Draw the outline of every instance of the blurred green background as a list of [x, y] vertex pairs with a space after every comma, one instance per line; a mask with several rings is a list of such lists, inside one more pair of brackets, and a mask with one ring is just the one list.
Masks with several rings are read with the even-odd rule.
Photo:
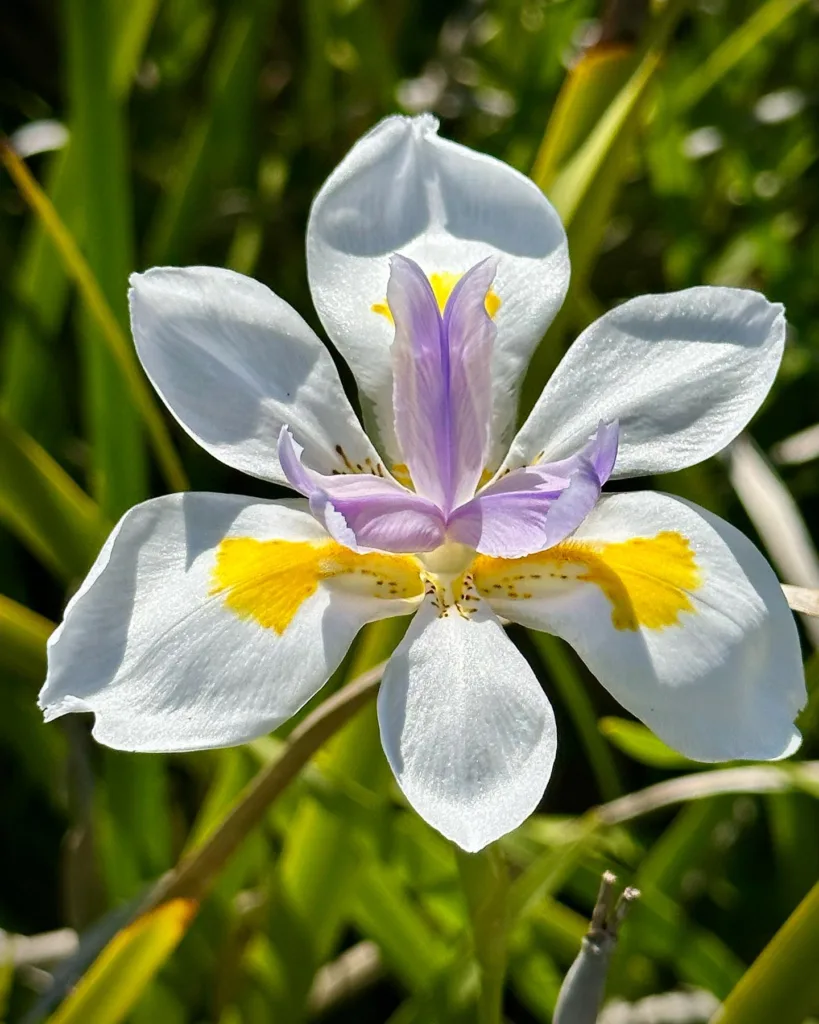
[[[44, 726], [34, 700], [44, 674], [44, 641], [114, 520], [133, 503], [181, 486], [270, 496], [274, 489], [230, 471], [195, 446], [157, 407], [135, 365], [127, 329], [126, 274], [158, 263], [225, 265], [263, 280], [319, 329], [306, 284], [304, 232], [311, 197], [354, 140], [386, 113], [433, 110], [444, 135], [500, 157], [536, 178], [567, 223], [574, 269], [570, 299], [534, 359], [522, 400], [530, 404], [574, 334], [603, 310], [637, 294], [709, 283], [754, 287], [787, 306], [790, 337], [780, 377], [746, 441], [725, 456], [654, 483], [723, 515], [756, 539], [787, 583], [819, 589], [819, 128], [819, 4], [814, 0], [670, 0], [654, 9], [638, 0], [232, 0], [29, 0], [0, 14], [0, 126], [53, 204], [34, 212], [10, 175], [0, 170], [0, 770], [5, 781], [0, 816], [0, 1020], [44, 1021], [157, 879], [213, 835], [229, 837], [230, 857], [196, 867], [195, 885], [174, 892], [203, 902], [162, 905], [141, 933], [128, 932], [53, 1019], [87, 1024], [254, 1024], [311, 1020], [403, 1023], [477, 1021], [480, 977], [495, 953], [483, 947], [452, 847], [403, 806], [379, 748], [372, 704], [359, 711], [276, 800], [263, 804], [256, 827], [223, 823], [246, 783], [281, 757], [284, 734], [233, 750], [167, 757], [128, 755], [97, 747], [83, 718]], [[577, 952], [603, 867], [642, 889], [610, 970], [608, 1022], [707, 1020], [819, 878], [819, 695], [801, 716], [805, 745], [793, 763], [728, 770], [686, 762], [629, 721], [568, 650], [553, 639], [511, 630], [556, 707], [560, 740], [557, 765], [539, 814], [499, 845], [509, 876], [478, 878], [477, 889], [503, 906], [491, 929], [508, 967], [504, 1006], [509, 1022], [550, 1021], [561, 978]], [[819, 898], [803, 908], [798, 940], [767, 974], [751, 971], [752, 998], [734, 1004], [726, 1022], [800, 1022], [819, 1015], [819, 972], [800, 961], [819, 963]], [[389, 626], [365, 632], [332, 683], [334, 689], [383, 659], [397, 639]], [[819, 679], [817, 618], [802, 628], [809, 688]], [[623, 1004], [674, 992], [647, 1017]]]

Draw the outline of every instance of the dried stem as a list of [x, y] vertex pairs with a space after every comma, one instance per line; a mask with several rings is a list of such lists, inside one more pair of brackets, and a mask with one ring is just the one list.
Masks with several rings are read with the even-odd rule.
[[563, 982], [553, 1017], [553, 1024], [595, 1024], [603, 998], [610, 957], [616, 945], [619, 929], [630, 906], [640, 895], [638, 890], [628, 886], [616, 900], [616, 876], [607, 870], [602, 876], [600, 888], [588, 931], [582, 942], [580, 951]]

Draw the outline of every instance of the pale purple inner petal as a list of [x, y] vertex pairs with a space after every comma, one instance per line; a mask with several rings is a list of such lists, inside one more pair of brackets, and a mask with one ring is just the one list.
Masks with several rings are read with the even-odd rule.
[[445, 519], [439, 508], [431, 501], [413, 493], [393, 480], [369, 474], [324, 475], [306, 467], [301, 462], [302, 449], [293, 439], [286, 427], [279, 436], [278, 453], [281, 466], [292, 486], [309, 499], [311, 511], [337, 541], [356, 550], [362, 547], [398, 552], [420, 552], [432, 550], [441, 544], [445, 537]]
[[454, 287], [442, 319], [430, 283], [420, 267], [407, 257], [394, 255], [386, 294], [395, 325], [393, 348], [393, 398], [396, 434], [403, 456], [418, 492], [430, 498], [447, 514], [474, 494], [488, 452], [491, 409], [491, 357], [496, 328], [485, 310], [485, 300], [496, 271], [496, 261], [488, 258], [468, 271]]
[[451, 474], [450, 409], [448, 349], [444, 343], [443, 326], [436, 299], [426, 275], [414, 261], [396, 254], [392, 259], [386, 298], [396, 326], [392, 350], [393, 374], [393, 396], [396, 436], [416, 490], [444, 509], [448, 506], [448, 490]]
[[449, 352], [448, 412], [450, 417], [451, 473], [449, 484], [450, 500], [449, 509], [455, 508], [473, 496], [485, 466], [490, 440], [490, 424], [492, 404], [492, 385], [491, 362], [496, 331], [494, 323], [486, 311], [485, 300], [497, 270], [497, 259], [491, 258], [483, 261], [466, 273], [455, 286], [446, 306], [443, 319], [443, 340]]
[[594, 437], [575, 455], [554, 463], [537, 463], [511, 471], [474, 494], [485, 465], [490, 438], [492, 349], [496, 330], [484, 304], [496, 272], [496, 260], [488, 259], [471, 268], [455, 285], [442, 317], [431, 284], [419, 266], [405, 256], [394, 255], [386, 294], [394, 321], [393, 386], [396, 436], [416, 491], [408, 490], [393, 479], [366, 474], [323, 475], [302, 464], [302, 450], [285, 427], [279, 437], [279, 460], [291, 486], [308, 497], [311, 510], [335, 539], [353, 549], [372, 548], [396, 552], [426, 552], [452, 540], [494, 557], [521, 557], [557, 544], [574, 531], [593, 508], [616, 462], [619, 432], [617, 423], [600, 423]]
[[484, 489], [474, 498], [457, 509], [448, 519], [447, 536], [490, 556], [513, 558], [521, 557], [560, 543], [576, 529], [594, 507], [616, 459], [617, 425], [601, 423], [594, 439], [577, 455], [558, 463], [537, 464], [514, 471]]

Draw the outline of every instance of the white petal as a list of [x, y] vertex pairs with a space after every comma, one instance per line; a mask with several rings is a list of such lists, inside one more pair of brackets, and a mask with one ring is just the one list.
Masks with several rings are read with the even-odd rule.
[[386, 299], [390, 255], [398, 251], [414, 259], [427, 274], [444, 273], [460, 275], [489, 255], [500, 259], [493, 290], [502, 303], [495, 317], [497, 329], [493, 367], [495, 386], [493, 465], [499, 463], [515, 417], [518, 382], [533, 350], [562, 303], [568, 285], [569, 267], [566, 238], [557, 214], [539, 189], [528, 179], [505, 164], [437, 136], [438, 122], [428, 114], [416, 118], [390, 117], [379, 124], [353, 147], [319, 192], [312, 209], [307, 234], [308, 271], [314, 302], [327, 332], [353, 369], [363, 395], [373, 404], [382, 438], [390, 457], [397, 457], [391, 410], [392, 396], [390, 350], [394, 330], [388, 319], [371, 309]]
[[697, 463], [725, 447], [749, 421], [769, 391], [780, 364], [786, 332], [783, 306], [770, 303], [757, 292], [732, 288], [700, 287], [666, 295], [649, 295], [636, 298], [605, 314], [580, 336], [563, 359], [511, 447], [505, 464], [513, 468], [530, 462], [542, 451], [546, 459], [558, 459], [573, 452], [594, 430], [599, 421], [619, 420], [620, 444], [614, 478], [672, 471]]
[[[668, 495], [646, 492], [606, 495], [569, 542], [554, 549], [551, 569], [547, 564], [550, 552], [542, 552], [537, 581], [532, 582], [527, 559], [518, 560], [514, 575], [517, 598], [510, 600], [500, 586], [501, 599], [491, 601], [499, 615], [566, 638], [613, 696], [675, 749], [696, 760], [775, 759], [797, 748], [800, 737], [792, 722], [806, 699], [799, 641], [794, 621], [773, 571], [754, 545], [734, 527], [708, 512]], [[488, 578], [477, 576], [478, 588], [492, 586]], [[591, 552], [600, 555], [600, 562], [583, 557]], [[608, 582], [611, 599], [599, 583]]]
[[553, 711], [535, 676], [487, 606], [482, 602], [473, 618], [464, 618], [453, 609], [442, 617], [428, 599], [422, 607], [388, 665], [379, 692], [378, 709], [383, 747], [397, 780], [410, 803], [427, 822], [467, 851], [476, 851], [518, 826], [538, 806], [551, 772], [557, 746]]
[[350, 464], [379, 461], [346, 398], [330, 354], [300, 316], [286, 303], [259, 282], [229, 270], [203, 267], [157, 268], [131, 276], [131, 318], [137, 352], [152, 383], [178, 421], [193, 438], [218, 459], [253, 476], [286, 484], [275, 449], [282, 425], [288, 425], [297, 441], [305, 447], [307, 464], [322, 472], [345, 471], [345, 463], [336, 446], [341, 445]]
[[95, 736], [102, 743], [124, 750], [176, 751], [234, 745], [270, 731], [295, 713], [324, 683], [342, 659], [358, 629], [369, 620], [406, 611], [406, 601], [376, 598], [320, 583], [311, 592], [297, 566], [282, 577], [261, 576], [262, 599], [290, 600], [292, 615], [281, 632], [248, 613], [252, 580], [243, 576], [244, 589], [236, 591], [242, 611], [230, 606], [216, 574], [221, 542], [234, 540], [253, 556], [242, 564], [255, 566], [256, 542], [283, 541], [325, 543], [328, 536], [309, 514], [291, 504], [226, 495], [190, 493], [157, 498], [129, 511], [113, 531], [85, 582], [66, 609], [64, 620], [49, 642], [49, 672], [39, 700], [48, 720], [76, 710], [96, 713]]

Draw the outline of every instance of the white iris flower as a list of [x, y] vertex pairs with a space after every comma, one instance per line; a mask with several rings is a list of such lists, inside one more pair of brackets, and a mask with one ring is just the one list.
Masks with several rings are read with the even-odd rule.
[[556, 754], [553, 710], [529, 666], [504, 633], [499, 616], [565, 638], [617, 699], [673, 747], [696, 760], [777, 759], [795, 750], [800, 739], [792, 721], [806, 698], [797, 632], [774, 573], [754, 546], [732, 526], [687, 502], [654, 492], [600, 493], [606, 480], [677, 470], [710, 457], [733, 439], [759, 407], [776, 375], [785, 339], [784, 310], [753, 291], [704, 287], [628, 301], [590, 326], [569, 350], [520, 432], [510, 442], [521, 374], [567, 292], [569, 272], [566, 237], [556, 213], [533, 183], [503, 163], [439, 138], [435, 119], [390, 117], [357, 142], [314, 201], [306, 234], [312, 298], [328, 334], [354, 372], [378, 444], [368, 439], [347, 400], [329, 352], [295, 311], [258, 282], [220, 268], [158, 268], [132, 278], [131, 307], [135, 345], [148, 376], [179, 423], [212, 455], [253, 476], [292, 487], [308, 499], [269, 501], [219, 494], [172, 494], [136, 506], [117, 525], [49, 644], [49, 674], [39, 700], [48, 720], [76, 710], [95, 712], [94, 736], [105, 745], [132, 751], [181, 751], [242, 743], [280, 726], [325, 684], [365, 622], [416, 613], [384, 676], [377, 703], [384, 750], [406, 798], [427, 821], [466, 850], [478, 850], [525, 820], [541, 800]]

